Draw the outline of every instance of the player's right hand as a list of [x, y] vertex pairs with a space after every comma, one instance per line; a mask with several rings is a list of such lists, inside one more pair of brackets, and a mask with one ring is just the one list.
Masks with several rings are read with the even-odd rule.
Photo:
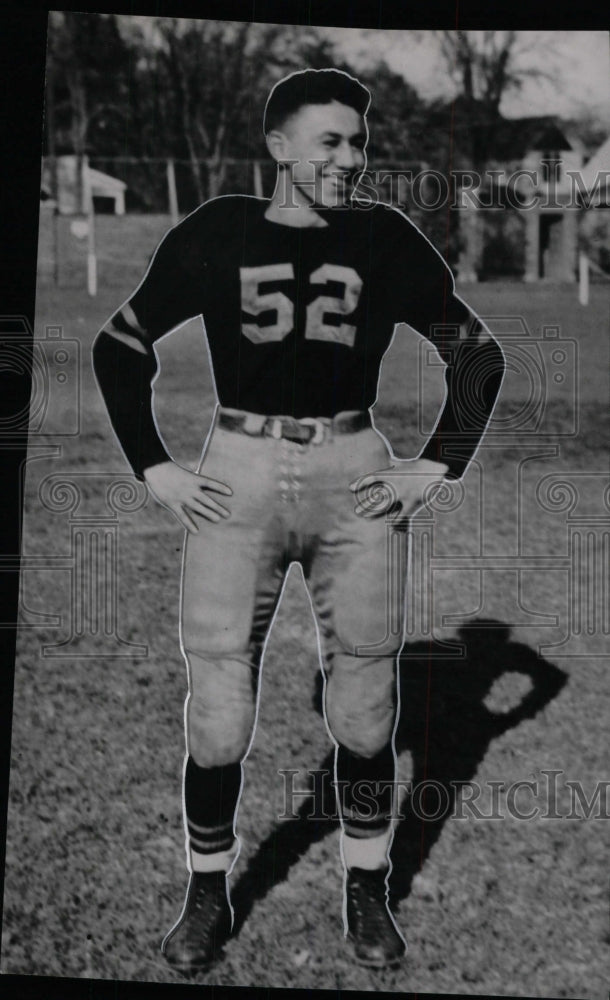
[[218, 522], [222, 517], [228, 518], [231, 512], [215, 500], [213, 493], [231, 497], [232, 491], [228, 485], [214, 479], [191, 472], [172, 461], [168, 461], [151, 466], [144, 471], [143, 476], [149, 488], [158, 501], [172, 513], [188, 532], [198, 533], [197, 515], [213, 522]]

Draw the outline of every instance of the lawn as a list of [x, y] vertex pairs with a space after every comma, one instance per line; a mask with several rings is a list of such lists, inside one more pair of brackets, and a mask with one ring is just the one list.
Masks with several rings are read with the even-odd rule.
[[[299, 572], [293, 567], [267, 651], [257, 734], [248, 762], [239, 822], [242, 852], [231, 879], [238, 927], [219, 963], [201, 983], [601, 999], [607, 990], [607, 823], [578, 809], [569, 782], [578, 782], [590, 801], [605, 774], [608, 624], [602, 585], [608, 546], [607, 471], [608, 419], [608, 298], [605, 288], [593, 285], [590, 307], [579, 307], [575, 287], [493, 283], [458, 289], [500, 337], [510, 363], [494, 424], [460, 492], [414, 522], [412, 610], [400, 669], [402, 698], [397, 743], [401, 779], [436, 783], [453, 805], [457, 784], [480, 785], [480, 816], [467, 808], [426, 821], [412, 801], [405, 801], [393, 848], [392, 901], [409, 943], [409, 958], [400, 970], [373, 972], [356, 967], [342, 939], [340, 866], [337, 823], [281, 818], [285, 769], [296, 769], [295, 788], [306, 787], [308, 769], [328, 767], [330, 744], [323, 724], [314, 626]], [[187, 681], [177, 638], [182, 531], [140, 488], [133, 510], [112, 510], [107, 486], [130, 478], [107, 421], [90, 369], [89, 350], [95, 333], [141, 274], [142, 251], [129, 268], [108, 273], [94, 301], [77, 285], [78, 259], [65, 271], [63, 289], [40, 281], [35, 337], [55, 325], [81, 346], [79, 434], [60, 436], [73, 396], [49, 412], [49, 422], [32, 439], [25, 486], [24, 555], [43, 559], [23, 572], [23, 626], [18, 639], [3, 937], [3, 972], [178, 983], [158, 951], [159, 942], [181, 909], [185, 880], [180, 782], [183, 750], [182, 713]], [[159, 344], [162, 372], [155, 387], [158, 420], [173, 456], [195, 466], [213, 408], [213, 392], [200, 327], [194, 321]], [[421, 339], [401, 328], [383, 367], [376, 421], [402, 458], [418, 453], [442, 396], [442, 373]], [[112, 575], [118, 608], [93, 635], [92, 605], [80, 610], [88, 586], [69, 569], [78, 531], [119, 538]], [[538, 817], [518, 819], [508, 807], [507, 787], [530, 781], [512, 796], [522, 814], [538, 804]], [[70, 509], [66, 490], [46, 477], [76, 482], [81, 504]], [[552, 797], [546, 794], [550, 770], [558, 772]], [[434, 813], [433, 785], [425, 808]]]

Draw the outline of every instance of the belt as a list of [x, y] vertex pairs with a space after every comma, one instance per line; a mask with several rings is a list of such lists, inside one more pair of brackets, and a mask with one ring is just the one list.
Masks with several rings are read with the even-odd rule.
[[298, 419], [288, 416], [271, 416], [241, 411], [219, 410], [218, 425], [224, 429], [253, 436], [285, 439], [302, 443], [312, 443], [317, 444], [335, 435], [354, 433], [371, 427], [371, 417], [367, 411], [347, 412], [332, 418], [304, 418]]

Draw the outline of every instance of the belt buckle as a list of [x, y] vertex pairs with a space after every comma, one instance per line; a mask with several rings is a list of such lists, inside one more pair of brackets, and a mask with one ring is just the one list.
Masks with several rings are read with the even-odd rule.
[[310, 443], [314, 444], [318, 444], [322, 442], [324, 438], [325, 426], [323, 422], [318, 418], [302, 418], [299, 422], [300, 424], [311, 427], [313, 431], [313, 433], [310, 439]]
[[265, 419], [256, 414], [247, 412], [244, 416], [242, 427], [244, 433], [250, 436], [258, 436], [264, 433], [264, 429]]

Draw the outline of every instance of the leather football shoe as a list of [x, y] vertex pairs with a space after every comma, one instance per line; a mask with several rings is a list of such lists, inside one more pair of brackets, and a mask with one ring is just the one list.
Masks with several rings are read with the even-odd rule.
[[183, 911], [178, 921], [162, 941], [161, 950], [166, 959], [178, 972], [187, 977], [206, 970], [219, 956], [223, 945], [230, 934], [232, 925], [232, 912], [228, 899], [226, 875], [224, 871], [206, 873], [192, 872]]
[[359, 964], [371, 967], [381, 968], [399, 964], [407, 949], [406, 944], [396, 925], [388, 907], [386, 878], [388, 873], [387, 868], [379, 870], [367, 870], [353, 867], [347, 871], [346, 890], [346, 912], [348, 932], [347, 936], [352, 941], [355, 957]]

